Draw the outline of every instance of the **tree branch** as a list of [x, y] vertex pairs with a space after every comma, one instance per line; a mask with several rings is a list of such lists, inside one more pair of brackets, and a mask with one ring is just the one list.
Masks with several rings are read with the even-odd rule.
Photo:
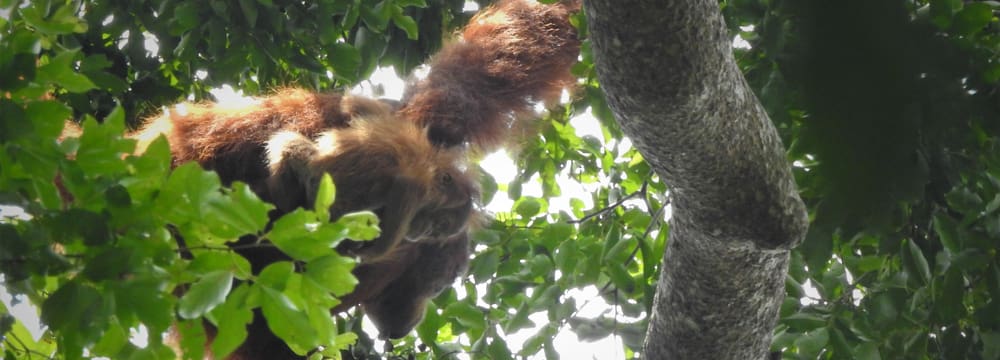
[[608, 102], [626, 134], [672, 190], [673, 206], [670, 235], [644, 350], [646, 358], [765, 359], [784, 291], [783, 286], [790, 248], [801, 242], [809, 223], [784, 154], [784, 148], [770, 120], [739, 71], [731, 54], [731, 41], [715, 0], [682, 0], [663, 2], [628, 0], [589, 0], [585, 4], [597, 73]]

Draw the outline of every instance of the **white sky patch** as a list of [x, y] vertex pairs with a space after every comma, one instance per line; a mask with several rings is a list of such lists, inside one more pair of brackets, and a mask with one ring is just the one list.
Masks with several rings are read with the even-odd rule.
[[230, 85], [226, 84], [219, 88], [210, 90], [210, 93], [216, 98], [218, 106], [222, 108], [233, 109], [245, 108], [246, 107], [251, 106], [259, 102], [259, 99], [247, 96], [240, 90], [233, 89]]
[[372, 98], [383, 98], [395, 100], [402, 99], [405, 88], [405, 81], [397, 76], [394, 69], [390, 67], [378, 67], [373, 73], [369, 80], [359, 82], [350, 92], [356, 95], [360, 95]]
[[[16, 305], [13, 305], [15, 297], [8, 293], [5, 286], [0, 286], [0, 300], [17, 320], [19, 322], [25, 326], [31, 335], [34, 341], [38, 341], [44, 332], [42, 325], [40, 323], [38, 314], [36, 308], [27, 302], [23, 296], [18, 296], [18, 301]], [[5, 283], [4, 275], [0, 275], [0, 283]]]
[[159, 49], [158, 40], [154, 34], [147, 32], [143, 32], [144, 42], [144, 47], [149, 55], [154, 57], [158, 57]]
[[732, 44], [733, 48], [742, 49], [751, 49], [751, 45], [739, 35], [736, 35], [733, 40]]
[[462, 11], [465, 12], [477, 12], [479, 9], [479, 4], [473, 1], [466, 1], [464, 4]]
[[[739, 34], [734, 37], [732, 44], [733, 48], [740, 49], [750, 49], [753, 47]], [[740, 26], [741, 31], [748, 32], [752, 32], [755, 27], [751, 25]]]
[[3, 223], [6, 219], [29, 220], [33, 217], [24, 211], [24, 209], [18, 206], [4, 205], [0, 205], [0, 223]]

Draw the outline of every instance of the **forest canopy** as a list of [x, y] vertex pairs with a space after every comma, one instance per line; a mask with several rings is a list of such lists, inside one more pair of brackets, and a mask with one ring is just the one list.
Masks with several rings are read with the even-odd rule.
[[[212, 352], [230, 352], [246, 334], [241, 328], [255, 306], [285, 318], [287, 326], [273, 330], [294, 348], [331, 358], [471, 358], [560, 357], [552, 339], [569, 331], [585, 342], [617, 335], [627, 359], [641, 351], [669, 230], [670, 188], [623, 135], [597, 81], [584, 15], [573, 16], [584, 40], [580, 61], [572, 68], [579, 81], [568, 101], [550, 109], [514, 155], [519, 170], [511, 182], [499, 183], [482, 168], [483, 203], [505, 196], [514, 204], [473, 235], [474, 249], [467, 277], [434, 299], [418, 329], [388, 348], [361, 328], [359, 312], [327, 316], [337, 294], [352, 288], [351, 260], [297, 240], [277, 245], [315, 271], [287, 264], [254, 274], [246, 260], [223, 246], [238, 235], [267, 232], [277, 239], [308, 239], [296, 230], [310, 224], [349, 236], [370, 231], [366, 218], [350, 217], [331, 223], [319, 211], [305, 210], [266, 230], [269, 208], [240, 182], [225, 188], [215, 174], [190, 165], [171, 170], [167, 143], [155, 141], [142, 156], [130, 156], [136, 143], [121, 136], [167, 105], [187, 100], [212, 100], [211, 90], [227, 85], [248, 95], [264, 95], [286, 86], [340, 92], [368, 79], [377, 67], [390, 67], [404, 78], [442, 46], [471, 15], [464, 0], [327, 0], [312, 2], [269, 0], [165, 0], [115, 1], [0, 0], [0, 205], [24, 214], [0, 219], [0, 285], [17, 299], [37, 306], [46, 331], [36, 340], [13, 311], [0, 304], [0, 346], [6, 358], [174, 358], [162, 335], [176, 322], [191, 342], [180, 344], [196, 359], [206, 334], [199, 325], [204, 318], [220, 327]], [[778, 131], [811, 222], [805, 241], [792, 251], [781, 311], [770, 349], [785, 358], [949, 358], [1000, 359], [1000, 3], [990, 1], [924, 0], [775, 1], [719, 1], [730, 36], [742, 45], [732, 49], [740, 69]], [[610, 306], [600, 317], [581, 316], [586, 301], [567, 294], [576, 289], [592, 289]], [[563, 196], [566, 180], [595, 190], [554, 211], [553, 199]], [[572, 117], [590, 114], [602, 125], [602, 137], [578, 135]], [[180, 231], [201, 250], [192, 258], [181, 255], [171, 231]], [[83, 124], [80, 138], [57, 142], [67, 118]], [[128, 338], [140, 327], [147, 329], [146, 346], [136, 346]], [[510, 334], [533, 331], [521, 344], [512, 344]], [[191, 287], [183, 298], [172, 293], [179, 285]], [[71, 198], [53, 184], [58, 173]]]

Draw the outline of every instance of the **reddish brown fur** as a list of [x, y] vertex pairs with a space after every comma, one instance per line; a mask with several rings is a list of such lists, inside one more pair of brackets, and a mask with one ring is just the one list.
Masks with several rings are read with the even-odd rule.
[[579, 8], [578, 2], [572, 1], [554, 5], [543, 5], [528, 0], [510, 0], [500, 2], [473, 17], [462, 33], [461, 40], [442, 49], [431, 61], [429, 74], [412, 89], [400, 112], [403, 117], [427, 127], [432, 141], [443, 146], [455, 146], [467, 142], [480, 150], [493, 151], [507, 136], [512, 120], [525, 117], [532, 113], [533, 101], [551, 102], [558, 99], [561, 90], [572, 84], [575, 79], [569, 70], [579, 54], [579, 42], [575, 28], [569, 23], [569, 14]]
[[[396, 112], [377, 101], [333, 94], [320, 94], [294, 89], [283, 90], [248, 107], [229, 109], [213, 104], [190, 105], [154, 120], [146, 129], [136, 134], [142, 148], [158, 134], [167, 134], [176, 164], [193, 161], [218, 172], [224, 182], [245, 181], [263, 198], [278, 204], [279, 213], [313, 205], [316, 182], [323, 172], [332, 173], [339, 192], [331, 216], [364, 209], [377, 211], [382, 221], [383, 235], [369, 245], [347, 243], [338, 250], [361, 255], [363, 262], [354, 272], [361, 282], [355, 292], [344, 297], [336, 312], [360, 304], [386, 337], [401, 337], [421, 320], [427, 300], [435, 296], [466, 270], [469, 247], [467, 230], [476, 190], [476, 178], [460, 168], [464, 150], [457, 145], [468, 144], [479, 150], [493, 150], [508, 134], [511, 121], [529, 115], [534, 101], [555, 101], [561, 89], [573, 82], [568, 70], [577, 57], [579, 42], [567, 15], [578, 6], [574, 1], [548, 7], [527, 0], [504, 0], [474, 18], [462, 34], [463, 40], [448, 46], [432, 60], [430, 74], [410, 89], [401, 109]], [[257, 313], [247, 341], [231, 359], [296, 358], [271, 332]], [[256, 270], [285, 256], [274, 249], [242, 249]]]

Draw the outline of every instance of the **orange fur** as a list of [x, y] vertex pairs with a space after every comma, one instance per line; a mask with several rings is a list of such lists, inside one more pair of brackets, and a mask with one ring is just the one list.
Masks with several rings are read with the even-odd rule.
[[[142, 148], [159, 134], [167, 135], [176, 164], [193, 161], [218, 172], [224, 182], [244, 181], [262, 198], [278, 205], [275, 215], [313, 204], [318, 179], [325, 173], [331, 174], [337, 186], [337, 199], [330, 213], [334, 217], [356, 210], [374, 210], [380, 217], [383, 232], [377, 240], [365, 243], [344, 242], [337, 250], [361, 256], [362, 262], [354, 271], [360, 282], [355, 292], [344, 297], [334, 313], [360, 304], [385, 337], [403, 337], [421, 320], [426, 302], [438, 294], [466, 270], [469, 253], [468, 226], [475, 221], [473, 202], [478, 193], [476, 177], [464, 169], [465, 143], [477, 150], [493, 150], [507, 137], [513, 120], [522, 120], [531, 114], [534, 101], [552, 102], [574, 80], [568, 70], [578, 55], [579, 40], [567, 16], [578, 8], [578, 1], [568, 1], [555, 5], [542, 5], [529, 0], [504, 0], [473, 18], [458, 42], [448, 45], [432, 59], [429, 75], [412, 86], [398, 110], [375, 100], [335, 94], [319, 94], [299, 89], [285, 89], [245, 107], [229, 108], [216, 104], [188, 104], [158, 118], [136, 135]], [[245, 342], [231, 359], [297, 358], [268, 329], [258, 311]], [[255, 271], [286, 256], [273, 248], [252, 247], [238, 250], [251, 261]], [[239, 245], [257, 240], [247, 236]]]
[[456, 146], [467, 142], [476, 148], [485, 151], [492, 151], [506, 139], [513, 120], [532, 115], [532, 105], [534, 101], [554, 102], [563, 89], [573, 84], [575, 77], [568, 71], [579, 55], [579, 42], [575, 28], [569, 23], [569, 14], [578, 9], [580, 3], [573, 1], [552, 5], [544, 5], [528, 0], [508, 0], [500, 2], [473, 17], [463, 31], [461, 40], [446, 47], [431, 59], [429, 75], [412, 88], [400, 112], [401, 116], [428, 128], [431, 141], [442, 146]]

